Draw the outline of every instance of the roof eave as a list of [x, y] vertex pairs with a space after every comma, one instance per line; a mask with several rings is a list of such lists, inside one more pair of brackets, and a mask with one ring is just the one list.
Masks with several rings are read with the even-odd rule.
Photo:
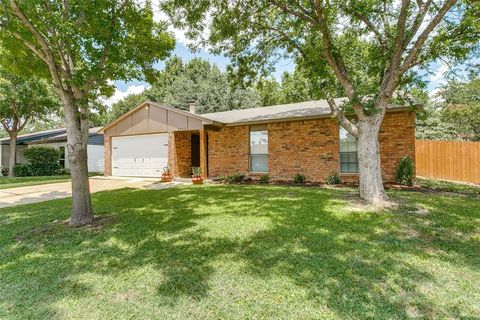
[[[332, 112], [327, 114], [321, 115], [305, 116], [291, 117], [272, 119], [255, 120], [249, 121], [226, 122], [223, 126], [228, 127], [246, 125], [252, 125], [269, 123], [288, 122], [295, 121], [314, 120], [319, 119], [332, 118]], [[414, 104], [416, 105], [404, 106], [396, 107], [387, 109], [387, 113], [400, 112], [413, 111], [417, 111], [424, 105], [418, 104]]]

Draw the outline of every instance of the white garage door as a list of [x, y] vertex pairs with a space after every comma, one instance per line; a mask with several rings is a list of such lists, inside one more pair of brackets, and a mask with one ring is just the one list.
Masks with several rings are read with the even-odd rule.
[[167, 166], [168, 162], [168, 133], [161, 134], [139, 135], [134, 136], [112, 137], [112, 176], [118, 176], [153, 177], [160, 177], [162, 173], [163, 168]]

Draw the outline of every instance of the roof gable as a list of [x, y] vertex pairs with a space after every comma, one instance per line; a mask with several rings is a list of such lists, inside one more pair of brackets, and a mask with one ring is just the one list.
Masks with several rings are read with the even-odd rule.
[[182, 130], [198, 130], [203, 129], [203, 125], [213, 124], [213, 121], [204, 117], [181, 110], [150, 101], [146, 101], [134, 108], [100, 130], [107, 135], [120, 135], [143, 134]]

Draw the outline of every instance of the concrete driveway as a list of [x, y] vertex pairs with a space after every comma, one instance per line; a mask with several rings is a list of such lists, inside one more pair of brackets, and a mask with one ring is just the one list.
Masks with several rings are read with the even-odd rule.
[[[0, 189], [0, 208], [13, 206], [23, 204], [35, 203], [50, 200], [71, 197], [71, 182], [62, 182], [56, 183], [5, 189]], [[161, 184], [158, 179], [140, 178], [118, 178], [92, 177], [90, 180], [90, 189], [92, 193], [102, 191], [127, 188], [162, 189], [172, 187], [180, 183], [176, 182], [165, 184]]]

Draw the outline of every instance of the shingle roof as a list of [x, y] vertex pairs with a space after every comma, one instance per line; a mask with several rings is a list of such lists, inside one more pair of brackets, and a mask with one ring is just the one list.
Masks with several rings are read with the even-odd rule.
[[[201, 114], [201, 116], [214, 121], [222, 123], [227, 125], [232, 124], [245, 123], [266, 122], [290, 119], [315, 118], [325, 117], [331, 115], [331, 110], [326, 100], [316, 100], [314, 101], [310, 101], [264, 107], [226, 111], [213, 113]], [[340, 105], [349, 100], [346, 98], [335, 98], [336, 105]], [[393, 105], [389, 108], [401, 108], [406, 106], [397, 105]]]
[[[17, 136], [17, 144], [29, 142], [44, 141], [61, 141], [67, 139], [66, 128], [61, 128], [59, 129], [54, 129], [38, 132], [21, 135]], [[101, 127], [95, 127], [89, 129], [89, 135], [93, 135], [97, 133]], [[9, 144], [9, 140], [8, 136], [7, 138], [0, 139], [0, 144]]]

